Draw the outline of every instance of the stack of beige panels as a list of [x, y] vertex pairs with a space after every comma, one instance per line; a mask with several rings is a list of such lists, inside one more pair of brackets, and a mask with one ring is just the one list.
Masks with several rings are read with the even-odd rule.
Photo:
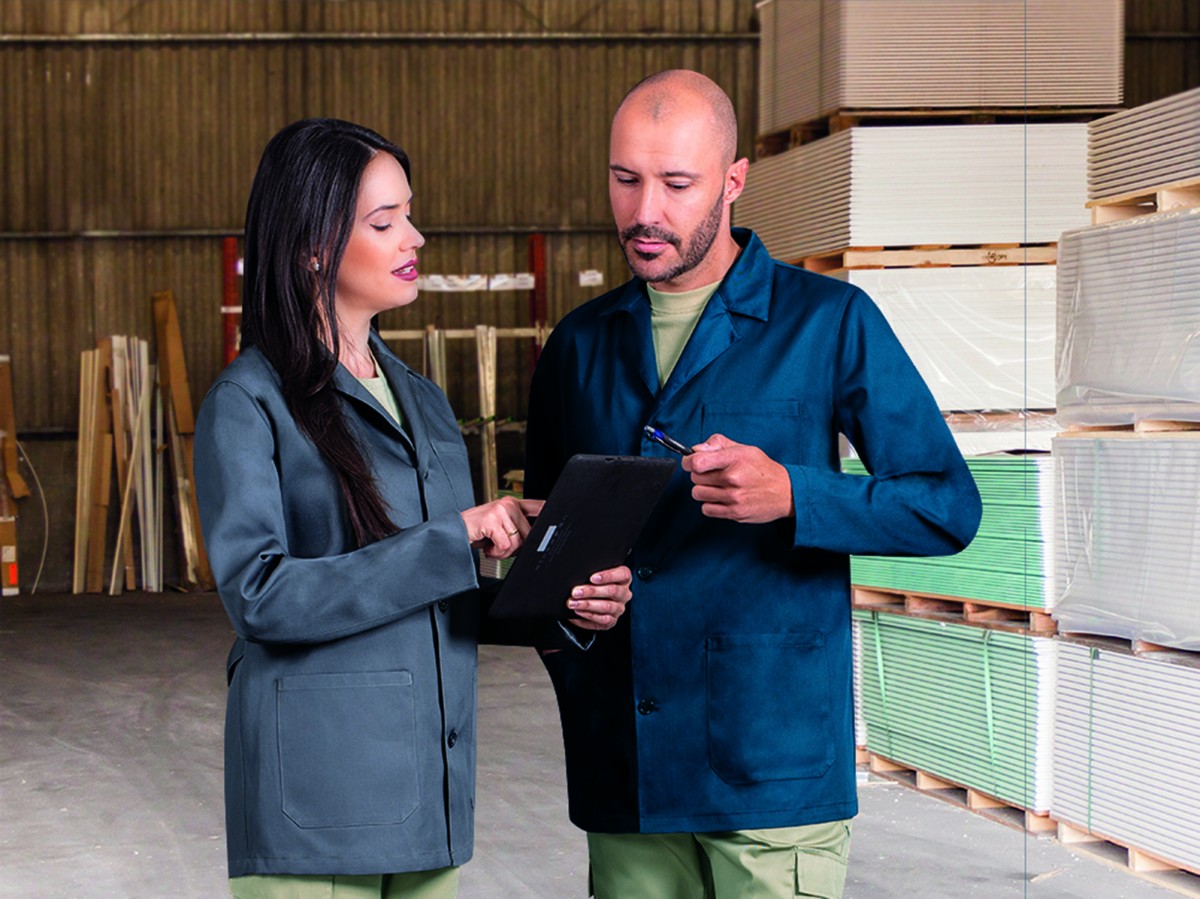
[[745, 191], [734, 207], [734, 223], [754, 229], [774, 257], [789, 261], [850, 247], [963, 246], [1003, 243], [1019, 244], [1055, 242], [1063, 231], [1088, 225], [1091, 219], [1086, 207], [1086, 124], [1079, 123], [1019, 125], [971, 125], [854, 128], [751, 164]]
[[1123, 0], [933, 0], [770, 0], [760, 5], [761, 31], [759, 131], [770, 132], [839, 110], [1006, 108], [1119, 105], [1123, 96]]
[[1182, 183], [1200, 183], [1200, 87], [1192, 90], [1096, 120], [1088, 124], [1088, 196], [1094, 200], [1138, 194]]

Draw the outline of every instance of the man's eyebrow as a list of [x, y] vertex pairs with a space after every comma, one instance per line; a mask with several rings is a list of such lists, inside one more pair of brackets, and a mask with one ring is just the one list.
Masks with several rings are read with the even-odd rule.
[[[670, 171], [658, 173], [658, 177], [669, 178], [684, 178], [692, 180], [699, 180], [700, 174], [693, 172], [681, 170], [677, 171]], [[621, 172], [633, 175], [638, 174], [627, 167], [614, 163], [609, 166], [610, 170], [616, 172]]]

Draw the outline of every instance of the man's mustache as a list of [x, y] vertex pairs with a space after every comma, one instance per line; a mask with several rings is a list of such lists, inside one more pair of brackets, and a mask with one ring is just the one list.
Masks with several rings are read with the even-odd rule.
[[679, 250], [681, 246], [680, 238], [674, 233], [659, 228], [639, 224], [631, 226], [621, 231], [619, 236], [624, 244], [635, 238], [643, 238], [667, 242]]

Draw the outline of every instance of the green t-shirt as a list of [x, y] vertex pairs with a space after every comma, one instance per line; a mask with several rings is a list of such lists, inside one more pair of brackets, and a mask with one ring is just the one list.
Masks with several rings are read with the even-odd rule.
[[380, 403], [383, 407], [394, 419], [399, 424], [403, 424], [400, 411], [395, 396], [372, 354], [372, 360], [375, 366], [375, 377], [357, 379]]
[[691, 335], [706, 304], [719, 285], [719, 281], [691, 290], [678, 293], [664, 293], [647, 284], [647, 290], [650, 302], [652, 331], [660, 387], [666, 383]]

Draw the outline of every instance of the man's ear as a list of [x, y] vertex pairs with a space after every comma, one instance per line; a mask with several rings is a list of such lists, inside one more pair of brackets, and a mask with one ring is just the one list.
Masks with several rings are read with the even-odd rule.
[[741, 194], [744, 190], [749, 163], [748, 159], [743, 157], [731, 164], [726, 173], [725, 180], [724, 200], [728, 204], [732, 204]]

